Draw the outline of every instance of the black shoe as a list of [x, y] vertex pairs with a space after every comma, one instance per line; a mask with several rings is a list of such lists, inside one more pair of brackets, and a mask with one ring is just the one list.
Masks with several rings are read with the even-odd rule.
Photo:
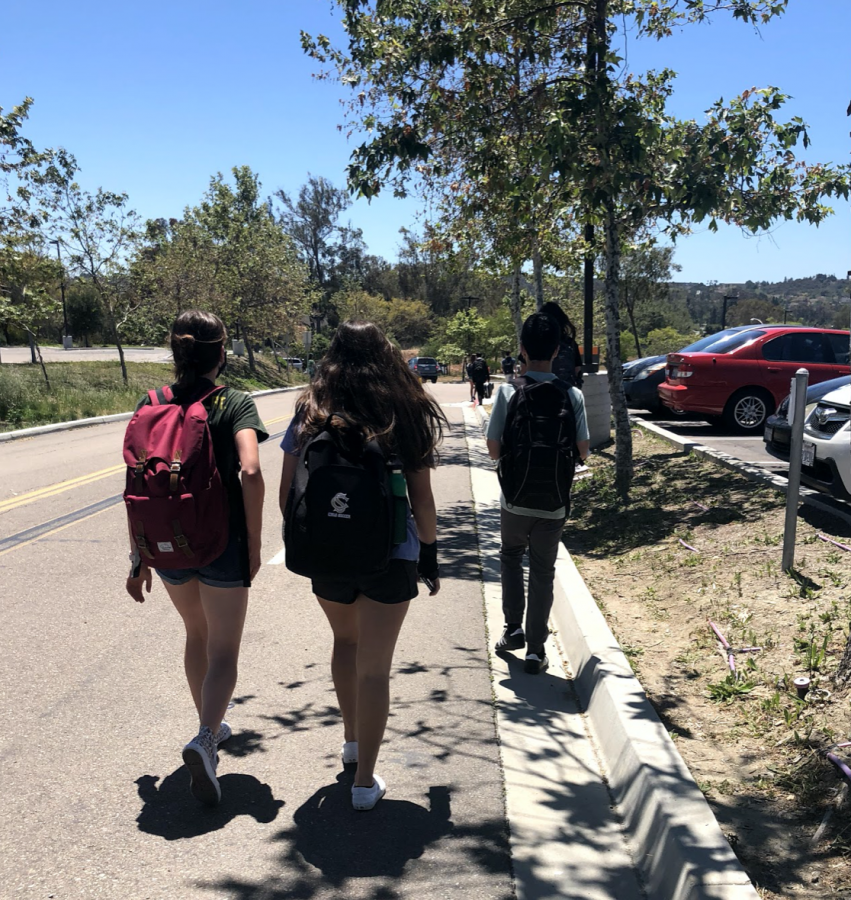
[[531, 649], [526, 653], [524, 668], [525, 672], [531, 674], [538, 674], [548, 668], [549, 662], [543, 647]]
[[495, 644], [495, 650], [499, 652], [510, 651], [519, 649], [525, 647], [525, 635], [521, 626], [512, 625], [506, 624], [502, 635]]

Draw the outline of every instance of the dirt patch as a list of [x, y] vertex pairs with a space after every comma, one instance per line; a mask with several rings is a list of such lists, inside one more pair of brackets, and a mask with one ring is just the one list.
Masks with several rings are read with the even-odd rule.
[[[634, 431], [636, 469], [630, 506], [619, 507], [612, 489], [612, 455], [605, 451], [592, 457], [593, 478], [577, 483], [565, 542], [655, 707], [708, 800], [724, 832], [763, 898], [851, 898], [851, 802], [837, 807], [842, 782], [823, 752], [851, 735], [851, 692], [836, 687], [831, 679], [847, 642], [851, 611], [851, 554], [817, 537], [821, 534], [848, 544], [851, 532], [836, 520], [803, 506], [799, 515], [795, 571], [790, 575], [781, 571], [785, 497], [732, 472], [683, 454], [641, 431]], [[733, 677], [707, 620], [713, 620], [733, 648], [762, 647], [760, 652], [734, 654], [738, 677]], [[806, 700], [799, 700], [792, 680], [808, 675], [813, 691]], [[833, 811], [819, 842], [811, 841], [829, 809]], [[851, 760], [851, 747], [835, 752]]]

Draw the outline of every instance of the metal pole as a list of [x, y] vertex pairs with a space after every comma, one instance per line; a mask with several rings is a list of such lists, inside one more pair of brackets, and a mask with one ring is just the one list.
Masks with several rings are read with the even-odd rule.
[[782, 564], [782, 571], [787, 571], [793, 567], [795, 550], [797, 519], [801, 474], [804, 424], [808, 378], [808, 371], [800, 367], [791, 383], [792, 395], [789, 408], [791, 431], [790, 462], [788, 478]]

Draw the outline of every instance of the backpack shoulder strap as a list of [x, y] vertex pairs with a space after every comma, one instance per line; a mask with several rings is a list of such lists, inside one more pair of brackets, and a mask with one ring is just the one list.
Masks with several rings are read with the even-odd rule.
[[174, 396], [172, 391], [168, 385], [147, 392], [152, 406], [166, 405], [174, 400]]

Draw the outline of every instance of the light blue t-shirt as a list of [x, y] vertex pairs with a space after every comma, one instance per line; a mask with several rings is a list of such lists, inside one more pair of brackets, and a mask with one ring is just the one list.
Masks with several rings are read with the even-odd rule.
[[[406, 511], [406, 538], [404, 542], [393, 547], [390, 558], [411, 561], [418, 561], [420, 545], [416, 525], [408, 504]], [[294, 417], [290, 423], [280, 445], [283, 452], [297, 457], [301, 456], [297, 441], [299, 424]]]
[[[507, 382], [498, 387], [494, 395], [494, 400], [486, 432], [487, 439], [499, 441], [502, 439], [508, 408], [508, 404], [515, 391], [514, 384]], [[570, 387], [569, 391], [576, 423], [576, 442], [590, 439], [588, 429], [583, 395], [576, 387]], [[517, 515], [549, 519], [562, 519], [566, 514], [565, 506], [553, 511], [532, 509], [509, 504], [501, 490], [500, 501], [502, 509]], [[525, 377], [535, 381], [554, 381], [557, 376], [553, 373], [527, 372]]]

